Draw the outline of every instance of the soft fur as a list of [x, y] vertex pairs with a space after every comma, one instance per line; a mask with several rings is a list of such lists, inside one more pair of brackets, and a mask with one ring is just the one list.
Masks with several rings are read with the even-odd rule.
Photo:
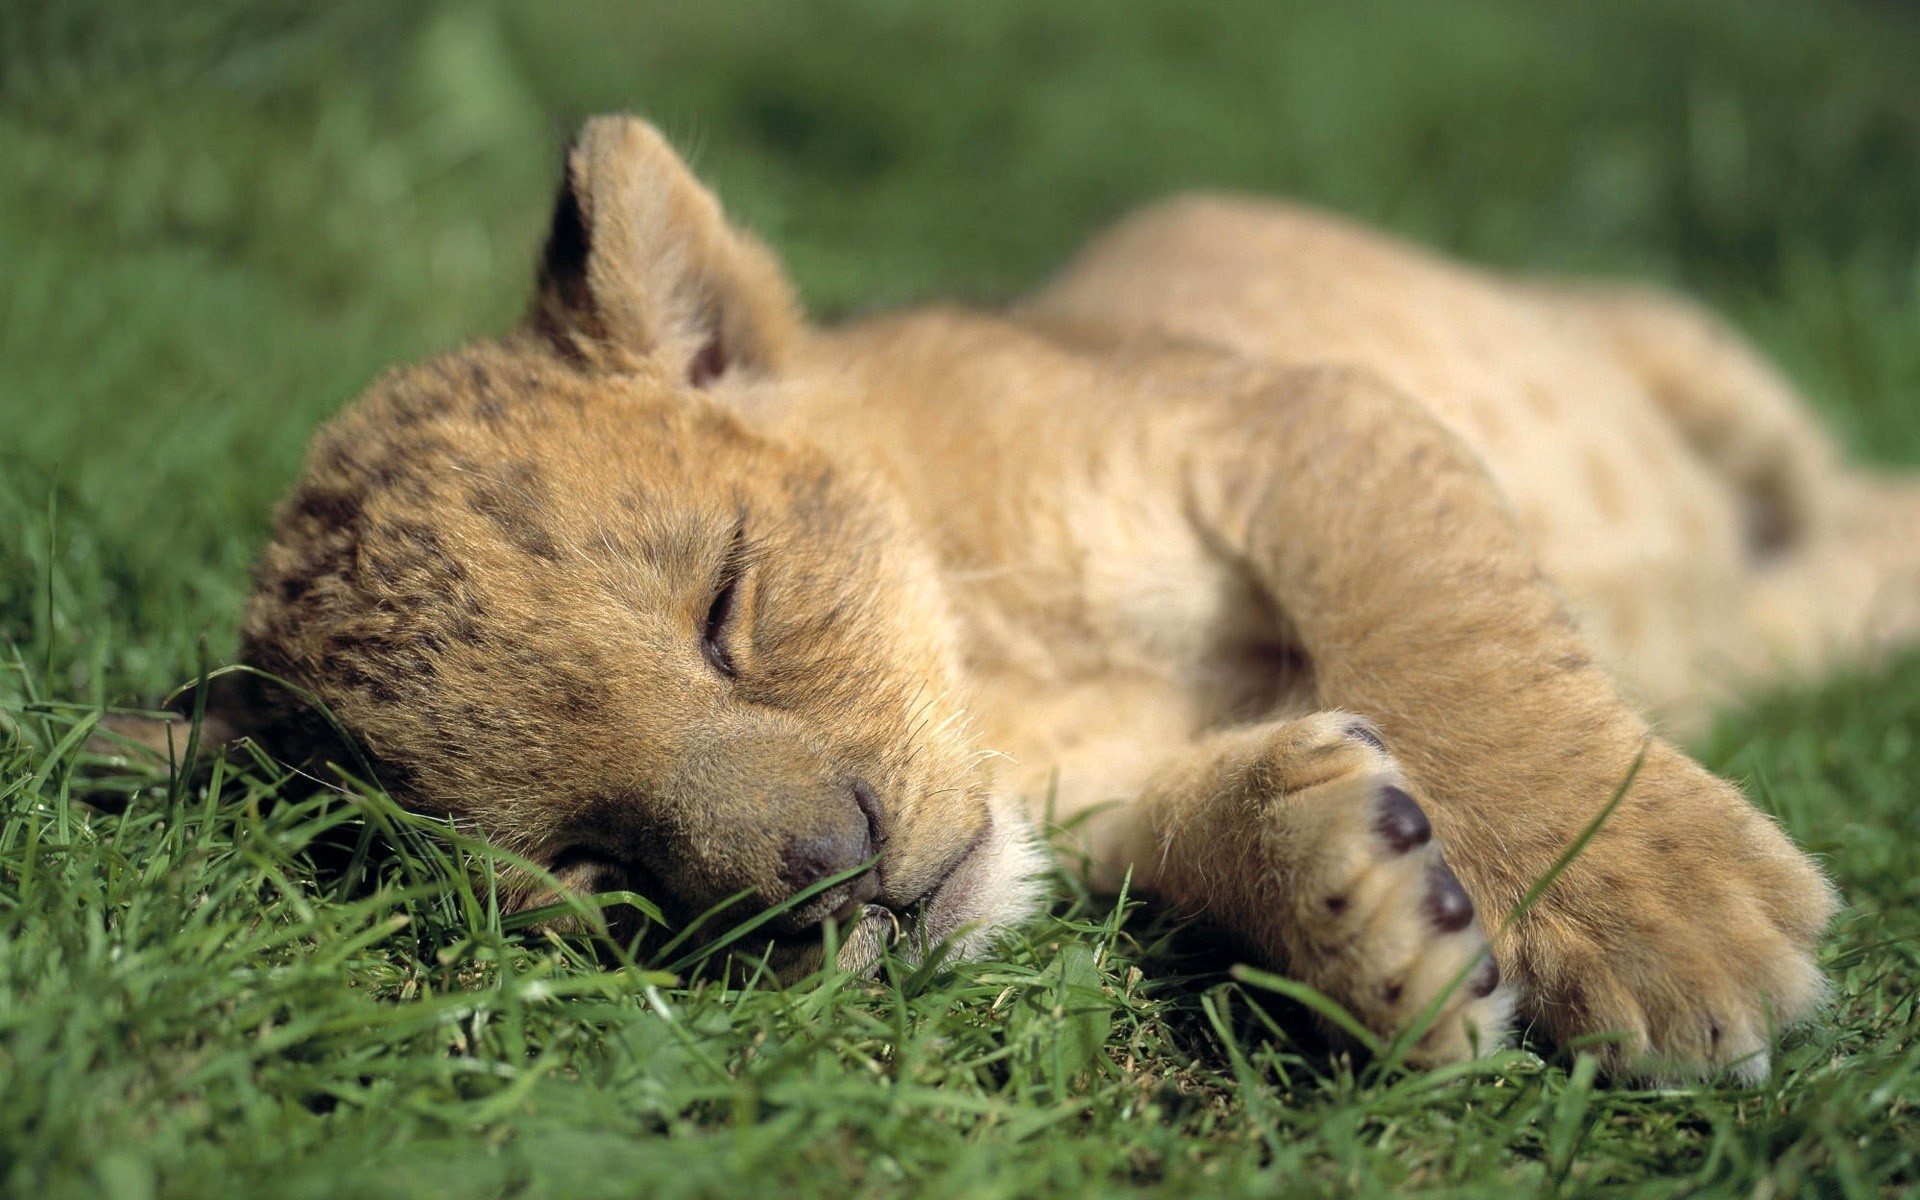
[[[1178, 199], [1123, 222], [1038, 295], [1004, 315], [931, 309], [825, 330], [804, 326], [773, 256], [735, 228], [649, 125], [615, 116], [590, 122], [572, 152], [529, 320], [505, 339], [392, 373], [321, 435], [259, 567], [243, 657], [318, 694], [363, 744], [396, 796], [467, 823], [577, 888], [637, 887], [684, 920], [741, 894], [740, 913], [847, 875], [775, 922], [777, 962], [804, 971], [829, 914], [852, 928], [843, 954], [863, 963], [899, 929], [908, 954], [948, 940], [972, 954], [1039, 899], [1029, 805], [1069, 821], [1102, 882], [1124, 878], [1212, 921], [1387, 1035], [1446, 997], [1417, 1057], [1451, 1060], [1497, 1044], [1514, 1011], [1558, 1040], [1609, 1033], [1612, 1065], [1657, 1074], [1764, 1073], [1772, 1033], [1813, 1013], [1824, 991], [1811, 955], [1835, 907], [1831, 887], [1770, 819], [1656, 733], [1647, 715], [1684, 728], [1730, 689], [1909, 639], [1920, 607], [1920, 488], [1848, 471], [1783, 383], [1707, 317], [1671, 299], [1495, 279], [1308, 211], [1224, 199]], [[314, 747], [312, 714], [263, 687], [253, 725], [295, 754]], [[1631, 775], [1625, 798], [1578, 859], [1520, 920], [1505, 918]]]

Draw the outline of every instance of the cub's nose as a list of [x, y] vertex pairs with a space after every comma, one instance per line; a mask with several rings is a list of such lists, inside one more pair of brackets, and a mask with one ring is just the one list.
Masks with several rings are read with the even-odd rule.
[[[851, 871], [875, 858], [884, 843], [879, 807], [870, 788], [862, 781], [854, 781], [849, 788], [849, 803], [834, 806], [830, 819], [815, 822], [812, 828], [790, 834], [784, 844], [779, 871], [780, 881], [792, 896], [828, 878]], [[807, 929], [831, 916], [847, 916], [880, 894], [881, 886], [877, 866], [830, 889], [788, 914], [795, 926]]]

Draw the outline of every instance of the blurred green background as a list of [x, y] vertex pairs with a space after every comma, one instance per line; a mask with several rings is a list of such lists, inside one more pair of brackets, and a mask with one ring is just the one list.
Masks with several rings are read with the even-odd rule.
[[189, 673], [202, 634], [216, 660], [229, 653], [248, 563], [311, 429], [387, 364], [503, 328], [522, 301], [565, 138], [584, 114], [630, 108], [659, 122], [738, 214], [782, 251], [813, 312], [826, 317], [938, 295], [1000, 300], [1035, 282], [1100, 223], [1147, 198], [1194, 186], [1291, 193], [1501, 267], [1624, 275], [1670, 282], [1720, 303], [1790, 369], [1861, 451], [1886, 461], [1920, 460], [1920, 18], [1906, 5], [1626, 0], [1329, 4], [846, 0], [444, 5], [214, 0], [7, 2], [0, 9], [0, 639], [53, 650], [72, 699], [150, 694]]

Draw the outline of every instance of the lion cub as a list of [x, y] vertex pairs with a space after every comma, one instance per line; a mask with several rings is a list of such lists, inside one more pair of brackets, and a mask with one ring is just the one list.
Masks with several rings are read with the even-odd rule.
[[[610, 116], [590, 122], [572, 149], [528, 320], [504, 339], [391, 373], [319, 436], [258, 568], [242, 657], [324, 699], [406, 803], [465, 822], [576, 890], [635, 888], [684, 922], [742, 895], [713, 925], [780, 903], [770, 953], [790, 976], [818, 961], [822, 923], [839, 921], [846, 963], [869, 964], [886, 941], [977, 956], [1044, 897], [1027, 805], [1051, 803], [1108, 882], [1123, 878], [1225, 928], [1255, 956], [1321, 989], [1382, 1035], [1441, 1005], [1417, 1056], [1453, 1060], [1499, 1044], [1515, 1013], [1559, 1040], [1602, 1034], [1616, 1070], [1764, 1076], [1772, 1033], [1813, 1013], [1824, 991], [1811, 955], [1836, 905], [1830, 885], [1766, 816], [1651, 730], [1644, 712], [1684, 717], [1724, 687], [1910, 637], [1920, 602], [1920, 489], [1848, 473], [1785, 386], [1703, 316], [1665, 300], [1496, 280], [1312, 213], [1228, 200], [1180, 199], [1123, 222], [1042, 293], [1005, 315], [931, 309], [823, 331], [805, 326], [774, 258], [738, 229], [648, 124]], [[316, 721], [282, 692], [259, 688], [255, 728], [290, 750], [312, 749]], [[1508, 913], [1630, 778], [1623, 800], [1580, 856], [1517, 922]]]

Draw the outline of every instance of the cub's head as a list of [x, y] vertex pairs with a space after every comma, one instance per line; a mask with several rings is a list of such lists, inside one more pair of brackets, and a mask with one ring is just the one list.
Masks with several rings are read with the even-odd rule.
[[[368, 753], [382, 783], [413, 808], [454, 818], [580, 891], [634, 889], [685, 921], [744, 894], [707, 927], [715, 932], [843, 873], [851, 876], [775, 918], [776, 965], [797, 973], [817, 958], [818, 925], [833, 915], [848, 932], [843, 960], [869, 958], [881, 938], [903, 928], [917, 949], [957, 935], [963, 953], [1032, 904], [1034, 857], [1019, 817], [988, 793], [979, 750], [969, 742], [947, 611], [933, 565], [887, 492], [856, 466], [758, 426], [749, 411], [778, 411], [781, 369], [800, 331], [789, 288], [767, 251], [735, 229], [652, 128], [629, 118], [591, 121], [571, 152], [529, 319], [511, 338], [391, 373], [319, 436], [260, 563], [244, 626], [242, 659], [317, 695]], [[256, 685], [252, 724], [270, 744], [300, 756], [323, 741], [321, 720], [286, 692]], [[540, 884], [513, 884], [517, 904], [540, 899]]]

